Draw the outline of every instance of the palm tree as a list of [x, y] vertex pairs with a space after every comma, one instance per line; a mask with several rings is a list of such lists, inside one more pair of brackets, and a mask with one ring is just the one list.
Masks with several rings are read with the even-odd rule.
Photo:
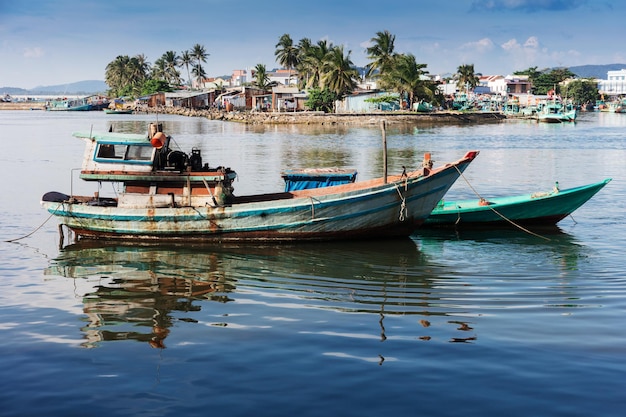
[[203, 80], [206, 78], [206, 74], [203, 68], [203, 67], [198, 65], [192, 69], [192, 73], [197, 81], [199, 87], [201, 85]]
[[413, 103], [419, 100], [424, 99], [431, 101], [435, 98], [436, 92], [436, 86], [428, 79], [424, 77], [428, 72], [425, 69], [427, 65], [417, 63], [414, 55], [410, 54], [398, 54], [385, 72], [381, 74], [380, 84], [386, 88], [398, 92], [402, 98], [406, 93], [408, 97], [407, 103], [409, 108], [413, 108]]
[[146, 78], [150, 72], [150, 64], [147, 57], [143, 54], [138, 54], [131, 58], [134, 69], [135, 75], [141, 78]]
[[127, 82], [127, 67], [130, 60], [129, 56], [125, 55], [116, 56], [116, 59], [107, 64], [105, 71], [105, 83], [111, 88], [111, 92], [115, 95], [118, 96]]
[[356, 88], [357, 84], [356, 80], [359, 76], [359, 74], [350, 58], [351, 51], [344, 55], [344, 50], [343, 46], [336, 46], [329, 51], [325, 58], [324, 69], [324, 73], [322, 76], [322, 84], [329, 90], [337, 94], [339, 99], [350, 93]]
[[180, 74], [177, 69], [179, 65], [180, 58], [175, 51], [170, 50], [164, 53], [161, 58], [164, 63], [164, 79], [171, 85], [180, 85], [181, 81]]
[[372, 46], [368, 47], [366, 50], [368, 57], [371, 61], [367, 66], [367, 71], [366, 76], [371, 77], [376, 70], [380, 73], [385, 72], [393, 62], [395, 54], [394, 50], [395, 36], [386, 30], [382, 32], [377, 32], [376, 37], [371, 38]]
[[457, 68], [457, 87], [468, 92], [473, 89], [479, 84], [479, 80], [474, 71], [474, 64], [465, 64], [467, 65], [462, 65]]
[[312, 41], [308, 38], [302, 38], [297, 45], [297, 49], [298, 55], [296, 68], [299, 74], [298, 81], [298, 87], [302, 89], [306, 88], [308, 84], [309, 80], [308, 74], [303, 66], [303, 62], [308, 54], [310, 54], [311, 49], [313, 46]]
[[191, 86], [191, 78], [189, 68], [190, 65], [193, 65], [193, 59], [194, 59], [190, 52], [190, 51], [187, 50], [182, 52], [179, 62], [179, 66], [184, 66], [186, 69], [188, 76], [188, 85]]
[[119, 95], [133, 93], [138, 94], [147, 77], [149, 65], [144, 55], [138, 55], [131, 58], [127, 55], [115, 57], [116, 59], [108, 64], [105, 71], [105, 78], [106, 82], [111, 88], [113, 95]]
[[276, 45], [275, 56], [279, 64], [289, 70], [289, 80], [291, 77], [291, 69], [296, 67], [298, 64], [298, 50], [293, 44], [293, 42], [289, 34], [283, 34]]
[[151, 76], [153, 79], [166, 81], [166, 64], [164, 58], [160, 58], [155, 61], [155, 62], [151, 70]]
[[301, 58], [300, 64], [300, 68], [302, 72], [301, 76], [305, 76], [307, 80], [306, 88], [324, 88], [322, 77], [324, 73], [324, 68], [329, 52], [333, 49], [334, 45], [326, 40], [321, 40], [309, 48]]
[[270, 81], [270, 79], [266, 69], [266, 66], [262, 64], [256, 64], [254, 71], [254, 75], [255, 79], [253, 82], [253, 84], [262, 89], [265, 90], [277, 84], [275, 81]]
[[206, 53], [205, 47], [199, 44], [195, 44], [191, 50], [191, 54], [196, 64], [194, 73], [199, 86], [202, 81], [202, 79], [206, 77], [204, 70], [201, 65], [201, 62], [206, 62], [206, 58], [211, 54]]

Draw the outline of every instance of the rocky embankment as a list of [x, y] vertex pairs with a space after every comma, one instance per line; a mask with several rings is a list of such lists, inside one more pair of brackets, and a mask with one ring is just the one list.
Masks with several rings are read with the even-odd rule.
[[150, 109], [150, 113], [156, 112], [181, 115], [191, 117], [203, 117], [213, 120], [219, 120], [252, 124], [360, 124], [378, 124], [383, 120], [389, 123], [426, 123], [430, 124], [439, 123], [473, 123], [496, 122], [506, 119], [505, 115], [495, 112], [470, 112], [444, 111], [428, 113], [401, 112], [371, 113], [362, 113], [326, 114], [322, 112], [300, 112], [290, 113], [242, 111], [225, 112], [216, 109], [206, 110], [197, 110], [177, 108], [163, 108], [158, 110]]
[[[138, 110], [137, 113], [147, 112], [145, 113], [175, 114], [190, 117], [202, 117], [212, 120], [218, 120], [251, 124], [326, 124], [330, 125], [341, 124], [353, 124], [357, 125], [370, 124], [379, 124], [383, 120], [387, 123], [422, 123], [427, 124], [450, 123], [458, 123], [463, 124], [496, 122], [506, 119], [505, 115], [495, 112], [474, 112], [440, 111], [429, 113], [423, 113], [405, 112], [326, 114], [322, 112], [297, 112], [293, 113], [285, 112], [226, 111], [214, 109], [202, 110], [180, 108], [162, 107], [160, 108], [151, 108], [146, 111]], [[35, 102], [22, 102], [8, 103], [2, 102], [0, 106], [0, 110], [44, 110], [44, 104]]]
[[19, 102], [0, 102], [0, 110], [45, 110], [45, 104], [41, 102], [17, 101]]

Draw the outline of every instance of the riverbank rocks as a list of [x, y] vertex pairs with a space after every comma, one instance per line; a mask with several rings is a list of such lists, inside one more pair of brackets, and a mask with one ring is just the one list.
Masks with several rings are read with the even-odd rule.
[[[171, 114], [192, 117], [202, 117], [212, 120], [218, 120], [251, 124], [299, 124], [340, 125], [357, 125], [380, 124], [384, 119], [388, 124], [399, 123], [408, 123], [431, 124], [449, 123], [466, 124], [497, 122], [507, 119], [506, 115], [496, 112], [478, 112], [438, 111], [430, 113], [400, 112], [354, 113], [335, 113], [329, 114], [315, 111], [293, 112], [228, 111], [216, 109], [192, 109], [176, 107], [159, 107], [144, 109], [135, 109], [135, 113], [162, 114]], [[15, 103], [0, 103], [0, 110], [44, 110], [44, 104], [33, 102], [19, 102]]]
[[353, 124], [357, 125], [372, 124], [379, 124], [384, 120], [388, 123], [425, 123], [429, 124], [438, 123], [475, 123], [498, 122], [506, 119], [506, 115], [496, 112], [473, 112], [441, 111], [429, 113], [399, 112], [329, 114], [321, 112], [274, 112], [234, 111], [228, 112], [216, 109], [210, 109], [204, 110], [162, 107], [158, 109], [150, 108], [147, 113], [159, 113], [174, 114], [192, 117], [204, 117], [211, 120], [219, 120], [249, 124], [326, 124], [330, 125], [341, 124]]

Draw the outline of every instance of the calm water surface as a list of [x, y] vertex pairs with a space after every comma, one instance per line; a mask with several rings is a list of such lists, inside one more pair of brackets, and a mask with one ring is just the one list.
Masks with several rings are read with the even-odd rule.
[[[468, 149], [482, 152], [446, 198], [501, 195], [550, 190], [557, 180], [562, 189], [613, 177], [599, 194], [553, 230], [534, 237], [521, 231], [466, 233], [420, 231], [407, 240], [268, 246], [146, 246], [60, 241], [56, 223], [39, 205], [40, 196], [49, 190], [93, 193], [96, 189], [77, 180], [84, 145], [70, 134], [79, 130], [145, 132], [154, 116], [0, 111], [0, 173], [3, 179], [0, 205], [0, 375], [0, 416], [419, 416], [623, 416], [626, 405], [626, 269], [624, 265], [626, 194], [626, 114], [585, 114], [573, 125], [545, 125], [521, 121], [479, 126], [388, 126], [389, 171], [418, 167], [426, 150], [440, 163], [461, 157]], [[240, 174], [234, 190], [239, 194], [282, 190], [281, 170], [309, 166], [354, 167], [362, 180], [381, 175], [381, 136], [379, 126], [351, 127], [298, 126], [254, 127], [173, 116], [158, 117], [183, 150], [201, 147], [205, 163], [232, 167]], [[100, 194], [116, 192], [106, 183]]]

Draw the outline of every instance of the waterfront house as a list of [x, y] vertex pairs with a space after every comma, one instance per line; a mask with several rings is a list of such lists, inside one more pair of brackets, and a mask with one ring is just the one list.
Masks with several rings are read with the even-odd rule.
[[[392, 93], [381, 91], [356, 91], [356, 92], [335, 103], [335, 111], [338, 113], [370, 113], [378, 111], [384, 111], [399, 110], [399, 97], [398, 93]], [[367, 100], [384, 96], [394, 96], [398, 99], [398, 103], [375, 103]]]
[[622, 70], [607, 71], [607, 80], [598, 80], [598, 88], [599, 92], [604, 94], [608, 96], [617, 96], [626, 94], [626, 69], [620, 69]]
[[165, 93], [159, 92], [140, 97], [136, 101], [138, 108], [152, 108], [160, 106], [164, 106], [166, 101], [165, 98]]
[[296, 86], [298, 82], [298, 75], [297, 71], [293, 70], [280, 69], [275, 71], [268, 73], [270, 83], [271, 82], [275, 82], [280, 85], [289, 86]]
[[165, 93], [165, 105], [169, 107], [176, 107], [194, 109], [204, 109], [209, 107], [215, 100], [215, 90], [205, 91], [195, 91], [179, 90], [177, 91]]
[[272, 111], [284, 112], [289, 111], [304, 110], [304, 103], [306, 95], [300, 92], [300, 90], [296, 87], [288, 87], [281, 85], [272, 88], [272, 97], [271, 101], [272, 105]]

